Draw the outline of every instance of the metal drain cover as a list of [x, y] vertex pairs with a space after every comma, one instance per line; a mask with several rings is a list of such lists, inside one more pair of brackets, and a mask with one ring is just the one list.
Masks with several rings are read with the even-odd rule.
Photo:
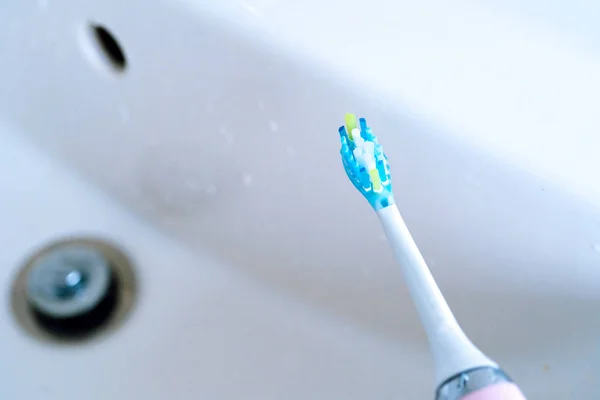
[[133, 307], [136, 291], [135, 275], [128, 257], [118, 247], [103, 240], [91, 238], [68, 238], [51, 243], [35, 253], [27, 259], [19, 271], [12, 288], [12, 304], [13, 312], [20, 326], [37, 338], [64, 341], [70, 341], [87, 338], [117, 327], [125, 318]]

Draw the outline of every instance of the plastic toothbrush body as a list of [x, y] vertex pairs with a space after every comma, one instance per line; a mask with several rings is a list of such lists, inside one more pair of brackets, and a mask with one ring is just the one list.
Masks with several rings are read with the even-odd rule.
[[436, 399], [441, 400], [459, 399], [468, 400], [520, 400], [525, 398], [518, 388], [498, 366], [495, 362], [482, 353], [468, 338], [458, 324], [435, 281], [399, 212], [394, 199], [388, 162], [381, 146], [364, 119], [357, 120], [353, 114], [346, 114], [346, 125], [339, 128], [341, 143], [341, 154], [344, 167], [348, 177], [355, 187], [367, 200], [376, 212], [399, 264], [427, 335], [434, 361], [436, 385]]

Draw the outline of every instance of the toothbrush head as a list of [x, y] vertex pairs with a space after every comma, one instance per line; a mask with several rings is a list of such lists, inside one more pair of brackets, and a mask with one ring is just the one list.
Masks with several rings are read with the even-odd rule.
[[346, 114], [345, 125], [339, 128], [341, 143], [341, 157], [347, 176], [356, 188], [367, 200], [376, 211], [395, 204], [393, 195], [389, 165], [385, 154], [376, 137], [368, 126], [364, 118], [357, 119], [354, 114]]

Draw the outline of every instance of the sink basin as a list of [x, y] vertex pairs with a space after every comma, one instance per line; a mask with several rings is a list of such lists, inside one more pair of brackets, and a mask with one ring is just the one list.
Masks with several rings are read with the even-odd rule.
[[[0, 336], [0, 398], [5, 399], [292, 399], [432, 399], [433, 371], [425, 335], [374, 213], [346, 179], [340, 162], [337, 129], [348, 110], [368, 118], [389, 156], [398, 206], [464, 330], [476, 344], [505, 368], [531, 399], [600, 399], [597, 367], [600, 361], [600, 186], [597, 182], [600, 75], [597, 48], [577, 42], [567, 31], [508, 6], [499, 11], [495, 2], [396, 2], [247, 0], [207, 1], [9, 1], [0, 12], [2, 74], [0, 78], [0, 184], [3, 200], [0, 210], [0, 286], [4, 292]], [[11, 314], [8, 292], [22, 260], [45, 243], [68, 234], [105, 236], [127, 250], [137, 267], [140, 291], [134, 311], [120, 329], [92, 341], [66, 346], [39, 341], [23, 332]]]

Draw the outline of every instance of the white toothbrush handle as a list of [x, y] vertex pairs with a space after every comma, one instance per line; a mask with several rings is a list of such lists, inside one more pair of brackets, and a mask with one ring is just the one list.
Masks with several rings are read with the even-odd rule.
[[458, 324], [435, 281], [396, 206], [391, 205], [377, 211], [378, 216], [388, 239], [393, 249], [396, 258], [402, 269], [404, 277], [427, 334], [434, 360], [436, 385], [439, 385], [456, 374], [479, 367], [488, 367], [498, 368], [497, 364], [482, 353], [467, 337]]

